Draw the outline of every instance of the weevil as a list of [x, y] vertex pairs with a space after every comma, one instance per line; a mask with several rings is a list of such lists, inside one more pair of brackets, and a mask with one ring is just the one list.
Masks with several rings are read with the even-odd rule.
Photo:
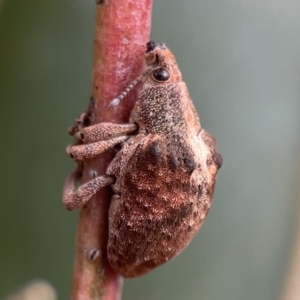
[[201, 127], [199, 119], [173, 54], [163, 43], [148, 42], [146, 46], [145, 60], [147, 67], [146, 72], [131, 84], [122, 95], [111, 102], [111, 106], [117, 105], [137, 82], [142, 81], [142, 89], [133, 110], [128, 124], [101, 123], [86, 127], [82, 126], [84, 114], [70, 132], [82, 143], [68, 146], [67, 152], [74, 161], [80, 164], [119, 144], [121, 148], [107, 168], [106, 173], [95, 178], [75, 189], [75, 182], [80, 175], [80, 168], [68, 175], [63, 192], [63, 202], [69, 210], [81, 207], [104, 186], [111, 185], [113, 192], [109, 210], [109, 233], [107, 249], [108, 259], [114, 270], [125, 277], [136, 277], [148, 272], [179, 254], [190, 242], [201, 226], [211, 206], [217, 172], [222, 163], [222, 158], [216, 149], [215, 139]]

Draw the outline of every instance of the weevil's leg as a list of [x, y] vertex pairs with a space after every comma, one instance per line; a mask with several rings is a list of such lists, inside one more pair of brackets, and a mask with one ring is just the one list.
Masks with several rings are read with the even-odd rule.
[[78, 169], [68, 175], [66, 179], [63, 191], [63, 203], [67, 208], [68, 210], [72, 210], [80, 207], [87, 203], [99, 190], [105, 186], [112, 184], [115, 180], [113, 176], [104, 175], [96, 177], [93, 179], [82, 185], [76, 190], [76, 183], [81, 177], [81, 173]]
[[125, 141], [128, 139], [128, 136], [121, 136], [119, 137], [113, 138], [111, 139], [93, 143], [88, 144], [76, 145], [71, 145], [67, 147], [66, 151], [69, 156], [75, 161], [79, 162], [80, 161], [84, 161], [95, 157], [116, 145]]
[[117, 137], [123, 135], [125, 135], [136, 130], [138, 125], [134, 124], [124, 124], [104, 123], [100, 123], [95, 125], [86, 127], [76, 133], [75, 136], [76, 139], [83, 142], [84, 143], [92, 143], [98, 141], [105, 140], [110, 138]]
[[75, 120], [75, 124], [73, 126], [69, 127], [68, 132], [71, 136], [73, 136], [79, 131], [86, 126], [86, 124], [88, 121], [88, 114], [85, 112], [84, 112]]

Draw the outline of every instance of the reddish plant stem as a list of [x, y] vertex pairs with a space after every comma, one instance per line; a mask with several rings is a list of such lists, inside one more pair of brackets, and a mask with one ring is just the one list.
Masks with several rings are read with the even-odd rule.
[[[89, 105], [92, 110], [92, 123], [106, 122], [123, 123], [128, 122], [129, 116], [134, 104], [137, 94], [136, 89], [128, 94], [116, 108], [109, 108], [109, 103], [117, 96], [138, 76], [143, 72], [145, 45], [149, 39], [151, 18], [152, 0], [98, 0], [96, 7], [96, 23], [94, 45], [94, 54], [92, 76], [92, 88], [91, 97], [93, 105]], [[106, 248], [108, 232], [108, 214], [111, 192], [108, 187], [100, 191], [80, 212], [77, 231], [76, 252], [71, 300], [112, 300], [121, 299], [122, 287], [122, 277], [115, 273], [108, 263], [106, 255]], [[99, 174], [104, 174], [107, 166], [115, 154], [114, 151], [108, 151], [100, 157], [92, 160], [85, 164], [83, 178], [83, 183], [91, 179], [91, 171], [95, 171]]]
[[[286, 275], [284, 284], [282, 297], [279, 298], [282, 300], [291, 300], [300, 299], [300, 284], [299, 286], [300, 278], [300, 211], [299, 200], [298, 203], [298, 208], [297, 206], [298, 211], [297, 222], [295, 230], [294, 238], [291, 249], [292, 251], [290, 260], [288, 268]], [[300, 197], [300, 190], [298, 187], [298, 201]]]

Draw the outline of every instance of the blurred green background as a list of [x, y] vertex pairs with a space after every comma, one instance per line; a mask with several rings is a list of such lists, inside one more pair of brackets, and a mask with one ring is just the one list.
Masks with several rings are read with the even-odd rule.
[[[238, 300], [269, 300], [280, 299], [291, 253], [297, 213], [297, 187], [299, 180], [300, 116], [300, 0], [243, 0], [185, 1], [175, 0], [154, 2], [152, 39], [166, 43], [175, 54], [201, 118], [203, 127], [216, 137], [224, 162], [217, 181], [213, 206], [203, 227], [193, 242], [178, 258], [143, 277], [125, 281], [123, 299], [161, 300], [165, 299]], [[0, 299], [19, 286], [35, 278], [45, 279], [55, 287], [60, 299], [67, 299], [70, 293], [77, 213], [68, 213], [61, 203], [61, 192], [65, 175], [75, 166], [65, 155], [65, 146], [72, 141], [65, 130], [87, 106], [90, 89], [95, 2], [79, 0], [26, 0], [0, 0], [0, 133], [1, 139], [0, 170]]]

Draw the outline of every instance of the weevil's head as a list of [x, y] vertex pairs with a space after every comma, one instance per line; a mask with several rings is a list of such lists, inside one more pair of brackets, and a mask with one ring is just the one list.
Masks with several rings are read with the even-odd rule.
[[147, 74], [149, 71], [149, 76], [147, 80], [149, 82], [150, 81], [154, 84], [176, 83], [181, 81], [182, 77], [177, 64], [174, 56], [170, 50], [162, 43], [158, 43], [151, 41], [146, 44], [147, 49], [145, 55], [145, 59], [148, 67], [147, 70]]

